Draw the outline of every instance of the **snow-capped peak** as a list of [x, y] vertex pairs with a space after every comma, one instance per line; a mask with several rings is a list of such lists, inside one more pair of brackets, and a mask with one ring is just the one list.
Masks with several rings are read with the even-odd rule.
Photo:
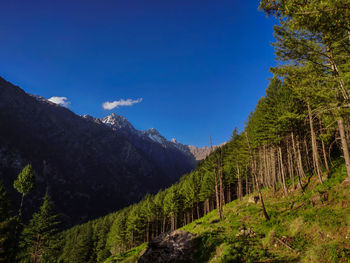
[[112, 114], [103, 118], [102, 121], [104, 124], [114, 129], [121, 129], [126, 128], [131, 130], [135, 130], [135, 129], [131, 124], [125, 117], [112, 113]]

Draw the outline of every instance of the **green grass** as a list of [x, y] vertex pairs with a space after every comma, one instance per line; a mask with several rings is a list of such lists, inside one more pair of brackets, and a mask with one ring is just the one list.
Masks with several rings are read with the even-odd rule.
[[[244, 197], [243, 201], [236, 200], [226, 205], [223, 212], [223, 220], [219, 220], [216, 210], [197, 220], [183, 227], [182, 229], [195, 234], [194, 243], [196, 248], [194, 258], [195, 262], [311, 262], [320, 263], [343, 262], [350, 262], [350, 186], [342, 183], [346, 176], [345, 167], [341, 165], [336, 169], [320, 184], [316, 176], [312, 177], [303, 195], [299, 190], [291, 190], [288, 196], [284, 197], [281, 188], [275, 192], [271, 189], [263, 189], [263, 195], [267, 211], [272, 220], [266, 221], [261, 212], [260, 203], [254, 204], [248, 204], [248, 197]], [[147, 246], [143, 245], [116, 257], [106, 262], [136, 262], [140, 252]], [[256, 233], [254, 237], [237, 236], [242, 225]], [[288, 248], [280, 243], [276, 238], [284, 241]]]
[[137, 262], [138, 259], [141, 252], [146, 249], [147, 245], [147, 243], [145, 243], [141, 245], [125, 252], [109, 258], [104, 262], [107, 263], [117, 263], [121, 262], [126, 263], [130, 263]]

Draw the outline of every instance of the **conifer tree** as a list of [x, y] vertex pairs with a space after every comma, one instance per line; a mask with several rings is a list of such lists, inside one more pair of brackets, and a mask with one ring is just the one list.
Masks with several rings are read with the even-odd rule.
[[67, 256], [67, 262], [72, 263], [78, 263], [83, 262], [90, 263], [94, 262], [93, 247], [93, 226], [91, 221], [90, 221], [84, 226], [80, 226], [77, 230], [76, 234], [73, 241], [74, 241], [73, 246], [68, 255]]
[[55, 244], [58, 240], [55, 239], [59, 222], [58, 215], [54, 213], [53, 203], [50, 198], [48, 194], [46, 193], [43, 199], [43, 203], [38, 212], [34, 213], [32, 218], [27, 226], [23, 230], [21, 237], [21, 246], [23, 249], [23, 257], [27, 259], [31, 259], [33, 263], [40, 262], [51, 262], [58, 257], [55, 252]]
[[96, 243], [94, 246], [96, 249], [96, 258], [97, 262], [102, 262], [110, 256], [111, 254], [106, 244], [107, 242], [107, 237], [108, 233], [110, 230], [110, 221], [108, 217], [106, 217], [101, 220], [98, 221], [96, 225], [95, 232]]
[[109, 249], [112, 255], [123, 252], [126, 249], [127, 245], [126, 240], [127, 242], [126, 235], [126, 229], [127, 215], [127, 211], [124, 209], [118, 213], [114, 221], [108, 234], [107, 241], [107, 246]]

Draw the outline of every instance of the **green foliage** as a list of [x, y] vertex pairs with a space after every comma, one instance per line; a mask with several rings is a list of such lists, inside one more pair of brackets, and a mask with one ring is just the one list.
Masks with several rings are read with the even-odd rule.
[[58, 248], [56, 246], [58, 242], [56, 234], [59, 223], [58, 216], [54, 211], [53, 204], [48, 194], [44, 194], [43, 203], [38, 212], [34, 213], [32, 218], [27, 226], [25, 226], [22, 232], [21, 239], [21, 247], [23, 251], [21, 257], [26, 261], [34, 257], [41, 260], [43, 262], [51, 262], [56, 261], [58, 256], [57, 252]]
[[141, 252], [146, 249], [147, 245], [145, 242], [144, 244], [143, 244], [139, 246], [122, 253], [119, 254], [115, 256], [109, 258], [103, 263], [116, 263], [120, 262], [127, 263], [132, 263], [137, 262]]
[[127, 215], [125, 211], [119, 212], [113, 223], [107, 237], [107, 246], [110, 250], [112, 254], [115, 254], [120, 253], [125, 250], [126, 246], [125, 242], [126, 238], [126, 229]]
[[243, 237], [235, 238], [231, 243], [227, 244], [220, 257], [220, 262], [233, 262], [237, 263], [250, 262], [256, 262], [270, 259], [273, 257], [259, 244], [259, 240]]
[[20, 193], [24, 196], [34, 189], [35, 185], [35, 181], [33, 169], [31, 165], [29, 164], [27, 165], [26, 165], [18, 176], [18, 177], [14, 182], [14, 188]]
[[59, 262], [72, 263], [87, 262], [91, 262], [91, 263], [95, 261], [93, 250], [93, 227], [91, 222], [89, 222], [83, 226], [85, 227], [79, 226], [75, 227], [70, 231], [66, 232], [65, 235], [63, 251], [59, 259]]
[[17, 218], [11, 216], [12, 208], [11, 202], [8, 194], [4, 186], [0, 180], [0, 262], [9, 262], [14, 249], [14, 241], [15, 243], [14, 237], [15, 229], [17, 221]]

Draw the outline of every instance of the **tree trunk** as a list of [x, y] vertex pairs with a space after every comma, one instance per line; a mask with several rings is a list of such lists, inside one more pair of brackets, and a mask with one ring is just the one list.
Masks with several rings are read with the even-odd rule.
[[167, 217], [163, 216], [163, 219], [161, 232], [164, 233], [166, 229], [165, 230], [166, 226], [166, 218]]
[[272, 183], [274, 191], [275, 193], [276, 191], [277, 180], [276, 171], [276, 166], [275, 151], [274, 147], [271, 147], [270, 153], [271, 163], [271, 171]]
[[242, 200], [243, 195], [242, 192], [242, 184], [240, 175], [240, 171], [239, 166], [237, 160], [236, 162], [237, 169], [238, 185], [238, 196], [241, 202]]
[[38, 262], [39, 252], [40, 240], [40, 236], [38, 233], [36, 236], [36, 242], [35, 249], [33, 257], [33, 263], [37, 263]]
[[270, 185], [269, 179], [270, 179], [268, 167], [268, 163], [266, 151], [266, 147], [264, 144], [263, 149], [263, 153], [264, 167], [264, 171], [265, 181], [266, 187], [269, 187]]
[[297, 139], [295, 144], [294, 135], [293, 133], [292, 133], [293, 150], [294, 150], [296, 161], [297, 159], [298, 175], [298, 183], [300, 188], [304, 193], [303, 185], [302, 187], [301, 177], [306, 177], [305, 174], [302, 163], [301, 153], [300, 150], [299, 142]]
[[177, 214], [174, 214], [174, 227], [173, 231], [175, 231], [178, 227], [178, 225]]
[[288, 140], [287, 141], [287, 155], [288, 169], [288, 173], [289, 171], [290, 178], [292, 182], [292, 188], [294, 191], [295, 187], [294, 172], [294, 169], [292, 163], [292, 159], [290, 149], [290, 144]]
[[345, 101], [348, 102], [349, 100], [349, 96], [345, 88], [344, 82], [340, 75], [338, 68], [333, 56], [333, 53], [330, 47], [328, 46], [327, 45], [327, 50], [329, 61], [330, 62], [332, 71], [335, 78], [337, 80], [339, 84], [339, 89]]
[[174, 216], [175, 215], [171, 214], [171, 227], [170, 225], [171, 231], [174, 231], [174, 227], [175, 229], [174, 224], [175, 226], [174, 220]]
[[281, 176], [283, 188], [285, 195], [288, 195], [288, 189], [286, 185], [285, 173], [284, 169], [284, 165], [283, 161], [282, 154], [281, 146], [278, 146], [279, 156], [280, 162]]
[[263, 187], [266, 187], [264, 171], [264, 169], [263, 154], [262, 149], [261, 146], [258, 152], [259, 158], [257, 162], [257, 166], [259, 167], [259, 174], [260, 176], [259, 175], [261, 185], [263, 185]]
[[22, 213], [23, 202], [25, 194], [22, 194], [21, 199], [21, 201], [18, 213], [18, 214], [21, 219]]
[[323, 140], [321, 140], [322, 147], [323, 157], [327, 174], [330, 174], [330, 170], [328, 162], [327, 153], [326, 154], [325, 144]]
[[222, 154], [222, 149], [221, 152], [221, 158], [220, 163], [219, 178], [219, 182], [220, 192], [219, 190], [220, 196], [220, 210], [222, 211], [223, 208], [225, 204], [225, 199], [223, 183], [223, 171]]
[[262, 194], [260, 189], [260, 185], [257, 178], [255, 163], [253, 159], [252, 149], [251, 148], [248, 136], [249, 135], [245, 132], [246, 137], [249, 151], [250, 158], [252, 163], [252, 169], [253, 175], [255, 179], [256, 185], [258, 191], [259, 197], [261, 203], [263, 214], [266, 220], [269, 221], [270, 219], [266, 211], [264, 203]]
[[270, 149], [268, 148], [269, 149], [265, 149], [266, 168], [267, 172], [268, 182], [268, 186], [271, 187], [273, 186], [272, 173], [271, 158], [270, 153]]
[[200, 212], [199, 201], [198, 203], [197, 201], [196, 206], [197, 210], [196, 208], [197, 214], [197, 219], [201, 218], [200, 217]]
[[345, 180], [350, 181], [350, 157], [347, 143], [346, 139], [345, 134], [344, 122], [342, 117], [341, 116], [338, 120], [338, 126], [341, 139], [341, 141], [345, 162], [347, 173], [348, 178]]
[[[308, 144], [305, 137], [304, 136], [303, 144], [304, 142], [305, 151], [306, 163], [307, 169], [309, 173], [310, 174], [314, 173], [313, 172], [310, 160], [309, 153], [309, 149]], [[306, 175], [304, 175], [305, 177], [306, 179]], [[301, 150], [301, 147], [300, 148]]]
[[319, 156], [318, 152], [317, 145], [316, 137], [313, 124], [313, 119], [310, 104], [308, 103], [307, 105], [308, 109], [309, 121], [310, 127], [311, 139], [313, 155], [313, 160], [315, 168], [316, 173], [318, 176], [321, 183], [323, 183], [322, 176], [322, 172], [320, 168]]
[[220, 198], [218, 182], [217, 178], [217, 174], [216, 167], [214, 167], [214, 171], [215, 187], [215, 191], [216, 203], [218, 214], [218, 215], [221, 221], [222, 216], [221, 211]]
[[[327, 157], [325, 146], [325, 144], [323, 140], [321, 140], [322, 148], [323, 158], [325, 166], [327, 173], [328, 174], [330, 174], [330, 170]], [[320, 130], [322, 127], [322, 123], [320, 118], [319, 122], [320, 126]]]
[[[253, 189], [252, 192], [255, 192], [256, 190], [256, 182], [254, 174], [252, 180], [252, 185]], [[254, 164], [251, 164], [252, 168]], [[253, 175], [253, 172], [252, 173]]]

